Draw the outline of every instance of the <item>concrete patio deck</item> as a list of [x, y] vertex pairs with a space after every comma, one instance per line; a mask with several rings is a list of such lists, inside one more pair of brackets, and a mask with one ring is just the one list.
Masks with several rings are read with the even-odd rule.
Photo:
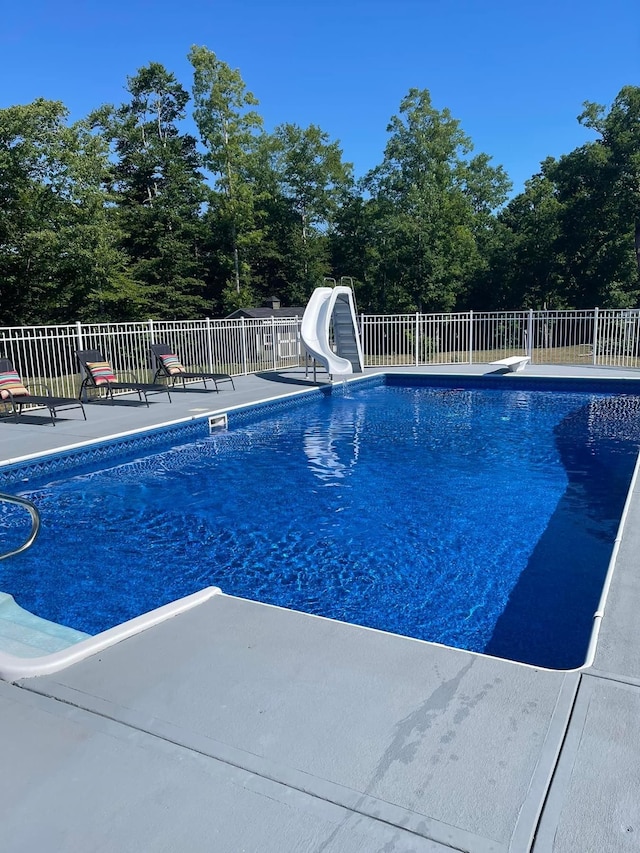
[[[218, 594], [199, 606], [52, 675], [0, 683], [0, 753], [5, 771], [0, 780], [1, 847], [8, 852], [166, 851], [364, 853], [376, 851], [496, 851], [574, 853], [621, 853], [640, 849], [640, 501], [639, 489], [632, 497], [592, 667], [555, 673]], [[0, 422], [0, 462], [285, 394], [311, 386], [303, 371], [238, 378], [236, 392], [176, 392], [173, 405], [152, 397], [149, 406], [89, 404], [86, 424], [76, 411], [61, 413], [60, 424]], [[529, 366], [523, 375], [625, 376], [640, 380], [640, 371]], [[419, 369], [421, 373], [486, 373], [494, 369], [487, 365]]]

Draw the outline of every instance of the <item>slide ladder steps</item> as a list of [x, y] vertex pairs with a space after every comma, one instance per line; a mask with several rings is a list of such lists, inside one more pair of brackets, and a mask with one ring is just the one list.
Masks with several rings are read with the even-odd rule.
[[336, 299], [332, 319], [336, 351], [339, 356], [350, 361], [353, 367], [353, 372], [359, 374], [362, 370], [356, 338], [356, 330], [354, 326], [350, 305], [347, 299], [341, 296]]

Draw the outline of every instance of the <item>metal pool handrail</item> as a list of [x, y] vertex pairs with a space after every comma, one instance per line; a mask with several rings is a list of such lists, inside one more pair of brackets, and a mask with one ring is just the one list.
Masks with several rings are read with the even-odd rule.
[[32, 523], [30, 535], [26, 541], [18, 548], [0, 555], [0, 560], [16, 555], [28, 549], [34, 542], [39, 532], [40, 526], [40, 515], [36, 506], [30, 501], [24, 498], [19, 497], [0, 492], [0, 501], [5, 501], [26, 508], [31, 516]]

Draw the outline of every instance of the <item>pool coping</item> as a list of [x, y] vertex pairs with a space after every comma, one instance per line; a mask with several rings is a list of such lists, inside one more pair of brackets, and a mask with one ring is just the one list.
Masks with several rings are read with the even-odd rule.
[[[559, 390], [576, 390], [576, 384], [586, 383], [596, 394], [613, 390], [607, 386], [625, 384], [631, 389], [634, 383], [640, 384], [640, 377], [600, 377], [595, 380], [589, 377], [545, 376], [508, 373], [471, 374], [455, 373], [438, 374], [380, 370], [368, 375], [356, 376], [330, 384], [291, 391], [264, 400], [222, 407], [175, 419], [153, 427], [142, 427], [64, 446], [55, 451], [47, 450], [0, 462], [0, 486], [8, 480], [14, 483], [19, 472], [26, 472], [44, 462], [56, 470], [68, 468], [69, 457], [78, 456], [78, 466], [86, 464], [84, 456], [104, 449], [109, 457], [121, 454], [147, 436], [152, 444], [159, 444], [191, 427], [190, 433], [200, 433], [205, 426], [209, 427], [207, 434], [211, 432], [211, 418], [222, 415], [237, 414], [241, 423], [254, 416], [261, 417], [281, 407], [290, 408], [296, 398], [303, 404], [310, 397], [332, 394], [350, 384], [364, 385], [397, 384], [387, 379], [394, 377], [399, 385], [404, 377], [410, 379], [414, 385], [447, 386], [458, 379], [465, 382], [467, 388], [499, 387], [505, 380], [514, 389], [538, 390], [535, 385], [557, 385]], [[22, 658], [0, 649], [0, 680], [11, 681], [59, 672], [67, 667], [196, 606], [222, 591], [216, 587], [207, 588], [154, 609], [56, 652], [36, 657]], [[463, 649], [456, 651], [493, 660], [505, 660], [514, 665], [540, 671], [565, 673], [580, 672], [593, 667], [599, 635], [632, 497], [640, 474], [640, 453], [636, 461], [615, 537], [591, 631], [584, 662], [580, 666], [569, 669], [556, 669]], [[412, 640], [439, 648], [454, 648], [438, 642], [407, 637]], [[593, 389], [594, 382], [602, 386], [600, 390]]]

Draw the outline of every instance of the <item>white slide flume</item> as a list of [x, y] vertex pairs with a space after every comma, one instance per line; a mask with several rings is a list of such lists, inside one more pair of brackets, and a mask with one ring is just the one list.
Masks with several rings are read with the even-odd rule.
[[[345, 286], [321, 287], [315, 289], [307, 305], [302, 319], [301, 330], [302, 341], [308, 353], [333, 377], [343, 377], [356, 372], [362, 372], [363, 359], [357, 330], [352, 290]], [[342, 314], [346, 318], [347, 338], [352, 345], [351, 358], [345, 358], [339, 352], [334, 352], [330, 344], [330, 328], [337, 304], [339, 308], [338, 315]], [[334, 321], [334, 337], [339, 348], [340, 331]]]

